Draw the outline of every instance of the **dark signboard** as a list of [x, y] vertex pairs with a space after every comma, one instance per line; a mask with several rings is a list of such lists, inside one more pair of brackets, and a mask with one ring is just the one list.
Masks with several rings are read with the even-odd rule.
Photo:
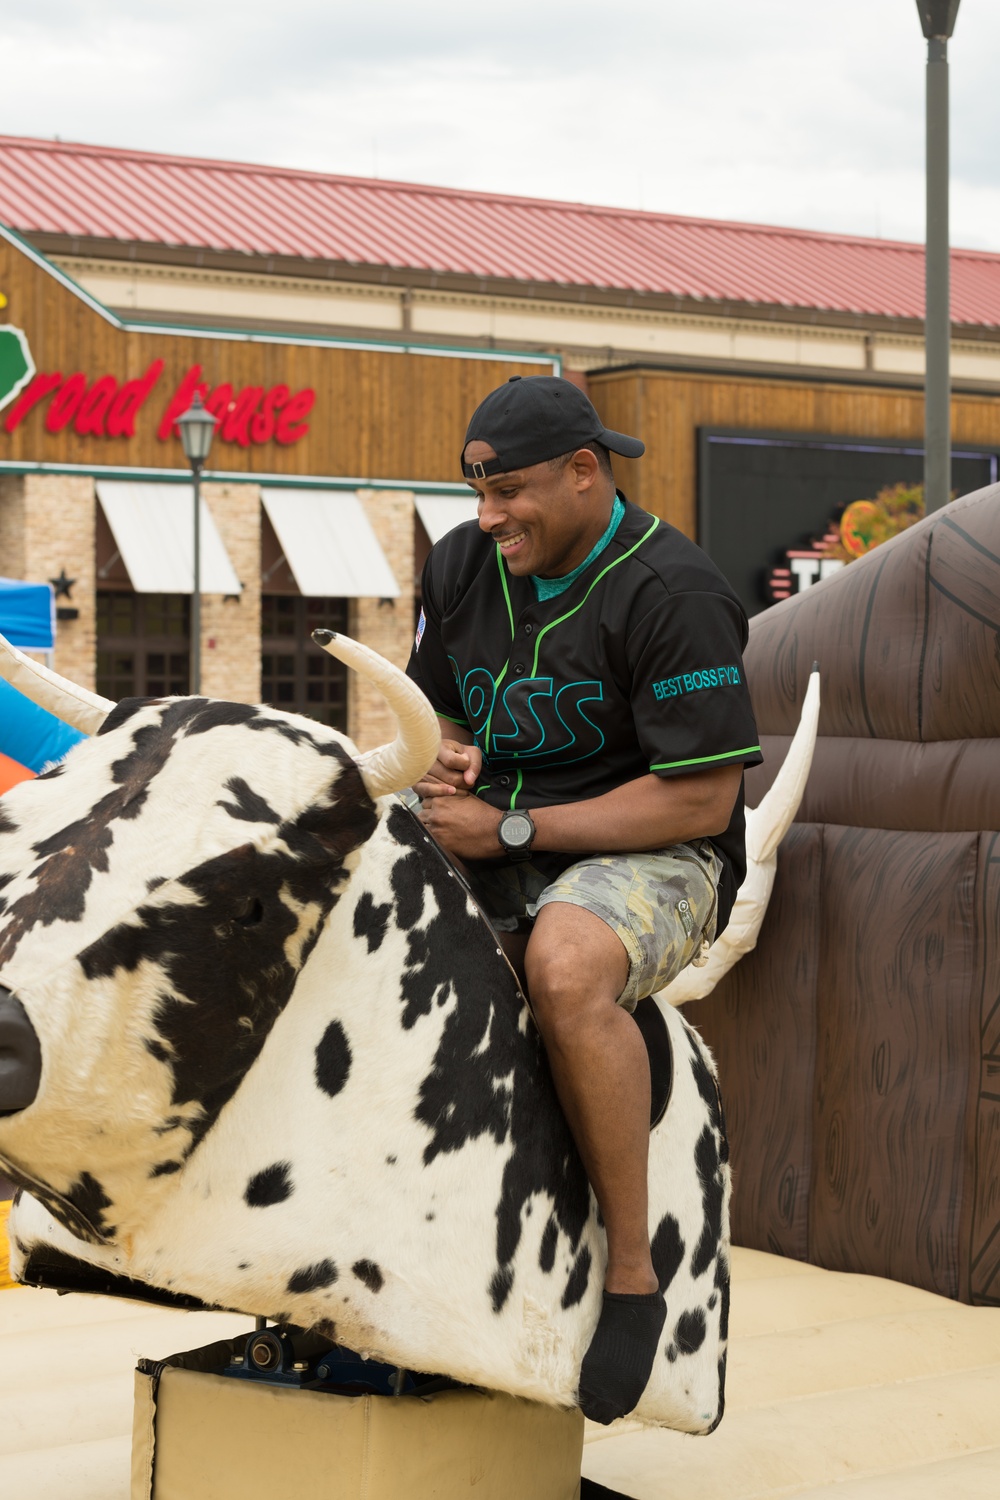
[[[847, 505], [872, 498], [882, 489], [900, 483], [921, 484], [923, 473], [922, 447], [861, 438], [810, 436], [701, 428], [699, 435], [699, 539], [740, 596], [749, 615], [757, 614], [781, 595], [774, 591], [775, 572], [787, 574], [789, 594], [811, 585], [832, 570], [821, 561], [822, 546]], [[999, 461], [995, 452], [965, 449], [953, 451], [952, 486], [955, 495], [963, 495], [996, 481]]]

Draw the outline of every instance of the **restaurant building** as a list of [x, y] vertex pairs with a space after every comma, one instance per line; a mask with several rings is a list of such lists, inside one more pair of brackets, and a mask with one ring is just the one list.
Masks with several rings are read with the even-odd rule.
[[[0, 574], [57, 584], [56, 668], [112, 697], [188, 689], [192, 490], [175, 423], [198, 389], [219, 420], [203, 491], [202, 689], [213, 696], [270, 701], [345, 728], [364, 746], [387, 734], [382, 708], [308, 640], [317, 623], [345, 628], [401, 664], [410, 650], [419, 567], [432, 540], [473, 511], [457, 465], [467, 418], [482, 395], [513, 374], [564, 373], [584, 386], [608, 425], [643, 437], [647, 456], [615, 467], [629, 497], [701, 540], [731, 578], [750, 612], [821, 575], [816, 543], [847, 502], [922, 476], [923, 251], [912, 245], [33, 140], [0, 137], [0, 298]], [[953, 486], [961, 494], [996, 479], [1000, 445], [1000, 255], [953, 252]]]
[[310, 641], [317, 624], [345, 630], [404, 665], [414, 632], [415, 587], [429, 544], [457, 521], [475, 513], [465, 483], [455, 479], [467, 416], [482, 397], [511, 374], [557, 373], [558, 358], [304, 335], [276, 336], [131, 324], [111, 313], [14, 233], [0, 228], [0, 291], [6, 300], [0, 337], [0, 573], [57, 587], [55, 669], [111, 698], [188, 691], [193, 560], [193, 486], [174, 422], [199, 390], [219, 421], [201, 497], [201, 688], [208, 696], [273, 703], [345, 729], [364, 746], [386, 738], [390, 730], [380, 698]]

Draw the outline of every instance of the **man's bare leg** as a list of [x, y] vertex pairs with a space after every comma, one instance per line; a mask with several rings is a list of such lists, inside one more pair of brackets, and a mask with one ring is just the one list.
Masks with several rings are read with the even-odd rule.
[[628, 977], [628, 958], [620, 939], [598, 916], [570, 903], [549, 903], [541, 909], [526, 952], [527, 991], [547, 1052], [556, 1090], [604, 1218], [608, 1248], [604, 1310], [581, 1376], [581, 1404], [586, 1414], [605, 1422], [632, 1409], [646, 1384], [664, 1316], [649, 1247], [647, 1177], [650, 1097], [648, 1057], [638, 1026], [616, 1003]]

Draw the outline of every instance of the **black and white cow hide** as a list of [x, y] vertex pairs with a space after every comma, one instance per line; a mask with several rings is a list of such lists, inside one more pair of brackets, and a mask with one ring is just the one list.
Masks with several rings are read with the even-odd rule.
[[[599, 1215], [553, 1091], [541, 1045], [514, 976], [467, 888], [399, 800], [368, 798], [349, 741], [302, 718], [238, 705], [183, 699], [126, 703], [52, 775], [15, 787], [0, 803], [0, 980], [22, 1005], [40, 1040], [43, 1079], [33, 1104], [0, 1118], [0, 1169], [26, 1188], [10, 1217], [13, 1274], [29, 1280], [43, 1263], [101, 1271], [159, 1293], [323, 1329], [347, 1346], [378, 1358], [556, 1404], [571, 1405], [600, 1304], [606, 1245]], [[668, 1312], [660, 1353], [636, 1417], [693, 1432], [709, 1431], [722, 1415], [728, 1292], [729, 1166], [712, 1060], [680, 1013], [663, 1004], [675, 1064], [671, 1097], [650, 1141], [650, 1235]]]

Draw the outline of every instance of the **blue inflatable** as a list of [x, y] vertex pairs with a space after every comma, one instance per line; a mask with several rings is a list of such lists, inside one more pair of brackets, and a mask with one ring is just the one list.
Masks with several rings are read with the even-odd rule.
[[0, 578], [0, 631], [13, 647], [24, 650], [51, 650], [54, 645], [54, 631], [55, 627], [53, 590], [49, 584], [38, 584]]
[[[24, 771], [36, 775], [47, 766], [62, 760], [71, 748], [85, 736], [45, 710], [34, 704], [6, 682], [0, 679], [0, 755]], [[0, 791], [25, 776], [14, 774], [0, 763]]]
[[[84, 736], [26, 698], [0, 678], [0, 793], [22, 780], [38, 774], [47, 766], [61, 760], [72, 746]], [[55, 619], [53, 588], [48, 584], [36, 584], [0, 578], [0, 631], [13, 647], [23, 650], [52, 650], [54, 643]]]

